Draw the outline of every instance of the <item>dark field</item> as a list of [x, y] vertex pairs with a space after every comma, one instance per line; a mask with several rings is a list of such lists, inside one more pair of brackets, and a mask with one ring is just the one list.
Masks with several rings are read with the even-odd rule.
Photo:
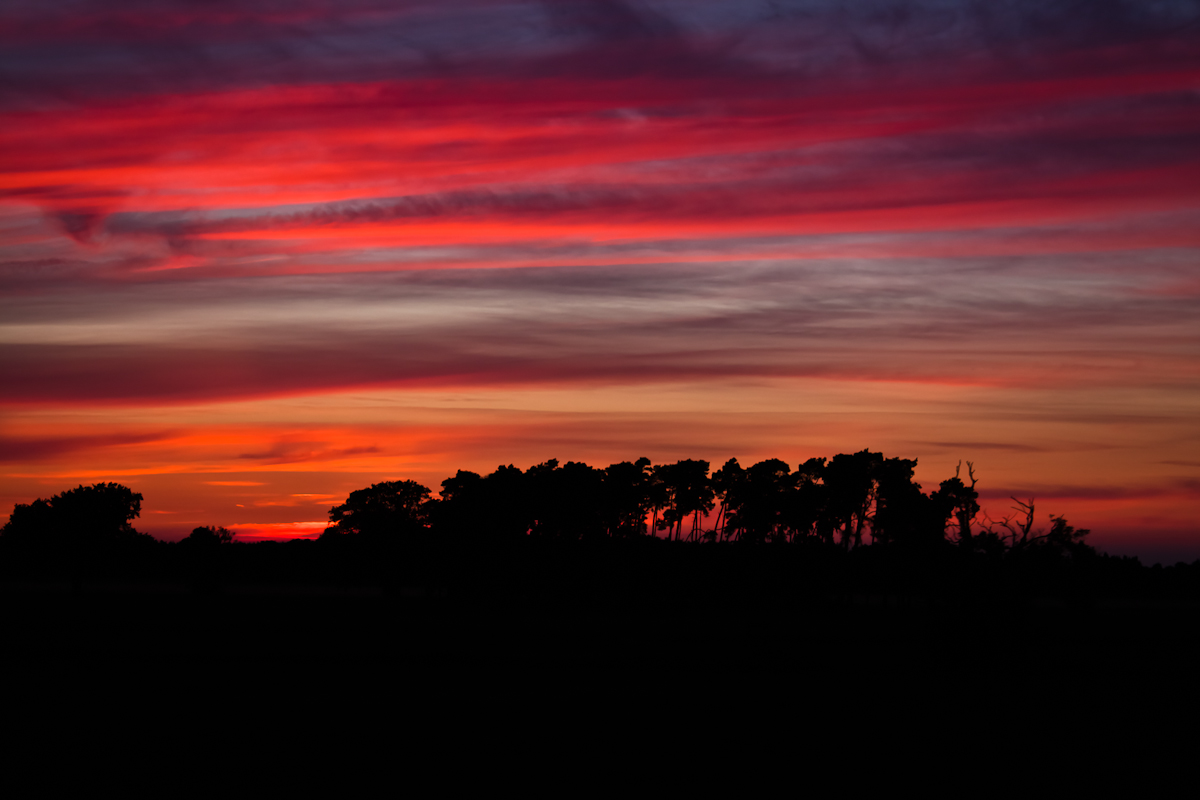
[[211, 669], [223, 679], [317, 678], [326, 671], [423, 673], [436, 682], [467, 674], [473, 685], [503, 675], [553, 682], [576, 679], [601, 686], [753, 680], [789, 691], [840, 692], [839, 686], [905, 685], [998, 687], [1054, 683], [1095, 688], [1153, 675], [1150, 694], [1196, 671], [1200, 637], [1196, 565], [1149, 569], [1126, 559], [1101, 559], [1091, 564], [1000, 564], [948, 551], [909, 558], [893, 554], [640, 541], [598, 544], [531, 542], [524, 548], [462, 553], [332, 546], [318, 542], [236, 545], [192, 553], [176, 545], [157, 544], [136, 556], [92, 562], [73, 576], [49, 566], [17, 570], [18, 560], [6, 559], [0, 601], [7, 666], [125, 664], [163, 675], [175, 669]]

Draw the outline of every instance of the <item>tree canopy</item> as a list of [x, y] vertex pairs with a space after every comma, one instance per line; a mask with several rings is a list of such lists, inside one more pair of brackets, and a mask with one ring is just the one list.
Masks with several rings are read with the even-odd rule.
[[77, 487], [44, 499], [40, 498], [29, 504], [16, 504], [8, 522], [0, 532], [6, 540], [38, 546], [103, 546], [136, 540], [142, 536], [131, 524], [140, 514], [143, 496], [122, 485], [109, 482]]
[[201, 526], [193, 529], [191, 533], [182, 541], [191, 545], [204, 546], [203, 547], [234, 543], [236, 535], [233, 531], [221, 526]]
[[344, 533], [403, 538], [422, 531], [464, 542], [511, 542], [527, 537], [551, 539], [623, 538], [664, 534], [668, 540], [737, 541], [751, 543], [814, 541], [851, 551], [868, 543], [924, 549], [945, 544], [984, 551], [1042, 545], [1065, 553], [1079, 551], [1084, 534], [1057, 522], [1049, 534], [1026, 532], [1020, 542], [1012, 533], [1012, 520], [981, 522], [974, 466], [968, 462], [969, 484], [957, 473], [928, 495], [914, 479], [917, 460], [885, 457], [879, 452], [863, 451], [805, 460], [794, 470], [781, 459], [768, 459], [744, 468], [733, 458], [710, 475], [709, 461], [688, 459], [654, 466], [647, 458], [611, 464], [604, 469], [552, 459], [523, 470], [510, 464], [499, 466], [488, 476], [462, 470], [442, 482], [440, 497], [433, 498], [429, 489], [412, 481], [383, 482], [351, 493], [346, 503], [331, 508], [328, 536]]
[[410, 536], [425, 528], [427, 510], [426, 505], [431, 493], [429, 488], [410, 480], [379, 482], [367, 488], [351, 492], [346, 502], [330, 509], [329, 518], [332, 524], [322, 535], [350, 534], [371, 537]]
[[[516, 542], [524, 539], [577, 540], [653, 536], [678, 541], [727, 541], [754, 544], [810, 542], [851, 551], [867, 544], [922, 549], [946, 546], [986, 553], [1025, 553], [1077, 559], [1092, 551], [1084, 541], [1087, 533], [1052, 515], [1050, 529], [1034, 530], [1033, 500], [1017, 501], [1016, 514], [994, 521], [980, 510], [974, 465], [967, 462], [968, 484], [959, 470], [929, 494], [914, 479], [917, 461], [864, 450], [828, 458], [810, 458], [793, 469], [781, 459], [767, 459], [744, 468], [733, 458], [711, 474], [709, 461], [688, 459], [654, 466], [648, 458], [614, 463], [602, 469], [578, 462], [551, 459], [523, 470], [509, 463], [486, 475], [461, 470], [442, 482], [439, 498], [426, 486], [411, 480], [385, 481], [351, 492], [344, 503], [331, 507], [324, 540], [354, 539], [383, 542], [450, 541], [473, 544]], [[116, 483], [97, 483], [17, 506], [0, 533], [8, 543], [83, 549], [132, 541], [142, 537], [130, 524], [140, 514], [142, 495]], [[189, 547], [232, 543], [235, 533], [221, 526], [197, 526], [185, 541]]]

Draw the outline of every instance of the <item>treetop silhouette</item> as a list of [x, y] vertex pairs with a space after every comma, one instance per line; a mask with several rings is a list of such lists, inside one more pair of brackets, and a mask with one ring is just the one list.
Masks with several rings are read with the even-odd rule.
[[194, 529], [182, 542], [191, 545], [205, 547], [234, 543], [236, 533], [222, 526], [202, 526]]
[[[601, 469], [579, 462], [545, 461], [526, 470], [503, 464], [486, 476], [461, 470], [441, 483], [440, 497], [413, 480], [385, 481], [351, 492], [346, 501], [329, 509], [329, 526], [319, 538], [388, 542], [444, 541], [492, 545], [535, 539], [552, 540], [624, 539], [652, 536], [674, 541], [742, 542], [748, 544], [811, 542], [848, 551], [871, 544], [916, 549], [953, 546], [962, 550], [991, 554], [1026, 553], [1078, 558], [1094, 551], [1084, 542], [1087, 533], [1052, 515], [1050, 529], [1034, 531], [1034, 501], [1017, 501], [1016, 512], [997, 521], [980, 512], [974, 463], [967, 462], [968, 484], [959, 470], [928, 495], [914, 479], [916, 459], [890, 458], [865, 449], [855, 453], [808, 459], [793, 471], [787, 461], [768, 459], [744, 468], [733, 458], [711, 474], [709, 461], [688, 459], [654, 466], [647, 458], [615, 463]], [[139, 515], [142, 495], [116, 483], [100, 483], [17, 506], [1, 532], [6, 542], [80, 551], [144, 538], [130, 524]], [[185, 541], [189, 547], [230, 544], [236, 535], [223, 527], [196, 527]]]
[[531, 538], [571, 540], [655, 536], [663, 532], [670, 541], [735, 541], [760, 544], [813, 541], [851, 551], [869, 543], [922, 549], [950, 544], [965, 550], [995, 552], [1039, 546], [1067, 555], [1083, 552], [1085, 532], [1056, 521], [1049, 532], [1032, 533], [1032, 503], [1020, 537], [1011, 517], [998, 523], [980, 514], [973, 462], [967, 462], [969, 485], [961, 478], [961, 467], [929, 495], [914, 480], [916, 459], [890, 458], [865, 449], [856, 453], [809, 459], [792, 471], [787, 461], [768, 459], [744, 468], [733, 458], [711, 474], [709, 461], [688, 459], [654, 466], [646, 457], [598, 469], [580, 462], [545, 461], [524, 471], [509, 463], [484, 476], [463, 470], [442, 482], [440, 497], [433, 498], [429, 489], [411, 481], [384, 482], [352, 493], [345, 504], [330, 509], [331, 524], [322, 537], [361, 533], [376, 538], [405, 538], [421, 532], [462, 542], [499, 543]]
[[32, 504], [16, 504], [8, 521], [0, 532], [6, 540], [35, 546], [80, 548], [101, 547], [135, 540], [145, 536], [134, 529], [131, 523], [140, 513], [143, 496], [122, 485], [110, 482], [77, 487], [55, 495], [48, 499], [36, 499]]
[[431, 492], [429, 488], [410, 480], [377, 483], [368, 488], [352, 491], [346, 502], [330, 509], [329, 518], [332, 525], [321, 535], [349, 534], [370, 537], [388, 535], [411, 535], [425, 528], [426, 523], [427, 505]]

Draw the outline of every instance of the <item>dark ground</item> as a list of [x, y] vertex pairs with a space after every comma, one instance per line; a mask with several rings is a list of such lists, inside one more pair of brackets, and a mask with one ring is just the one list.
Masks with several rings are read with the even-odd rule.
[[715, 736], [712, 745], [829, 737], [832, 725], [862, 747], [898, 746], [929, 725], [942, 729], [935, 750], [969, 746], [959, 737], [1017, 727], [1022, 748], [1080, 734], [1130, 736], [1196, 728], [1190, 721], [1200, 655], [1200, 604], [1195, 601], [1193, 567], [1158, 572], [1120, 561], [1073, 571], [1070, 565], [1002, 567], [976, 560], [843, 555], [640, 543], [629, 546], [532, 545], [526, 551], [454, 553], [331, 549], [307, 545], [238, 545], [197, 555], [166, 545], [138, 558], [96, 559], [72, 575], [7, 559], [0, 584], [1, 675], [16, 705], [68, 704], [94, 709], [97, 720], [136, 712], [152, 728], [218, 712], [234, 720], [308, 730], [330, 715], [361, 734], [364, 725], [458, 736], [484, 718], [501, 727], [538, 723], [545, 737], [591, 724], [623, 727], [622, 741]]

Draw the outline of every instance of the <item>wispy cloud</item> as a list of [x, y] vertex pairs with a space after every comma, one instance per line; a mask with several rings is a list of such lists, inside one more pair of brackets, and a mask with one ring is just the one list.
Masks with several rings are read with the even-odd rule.
[[172, 434], [163, 432], [144, 433], [137, 432], [125, 434], [105, 434], [47, 437], [11, 436], [0, 436], [0, 463], [28, 463], [60, 458], [85, 451], [95, 451], [158, 442], [167, 438]]

